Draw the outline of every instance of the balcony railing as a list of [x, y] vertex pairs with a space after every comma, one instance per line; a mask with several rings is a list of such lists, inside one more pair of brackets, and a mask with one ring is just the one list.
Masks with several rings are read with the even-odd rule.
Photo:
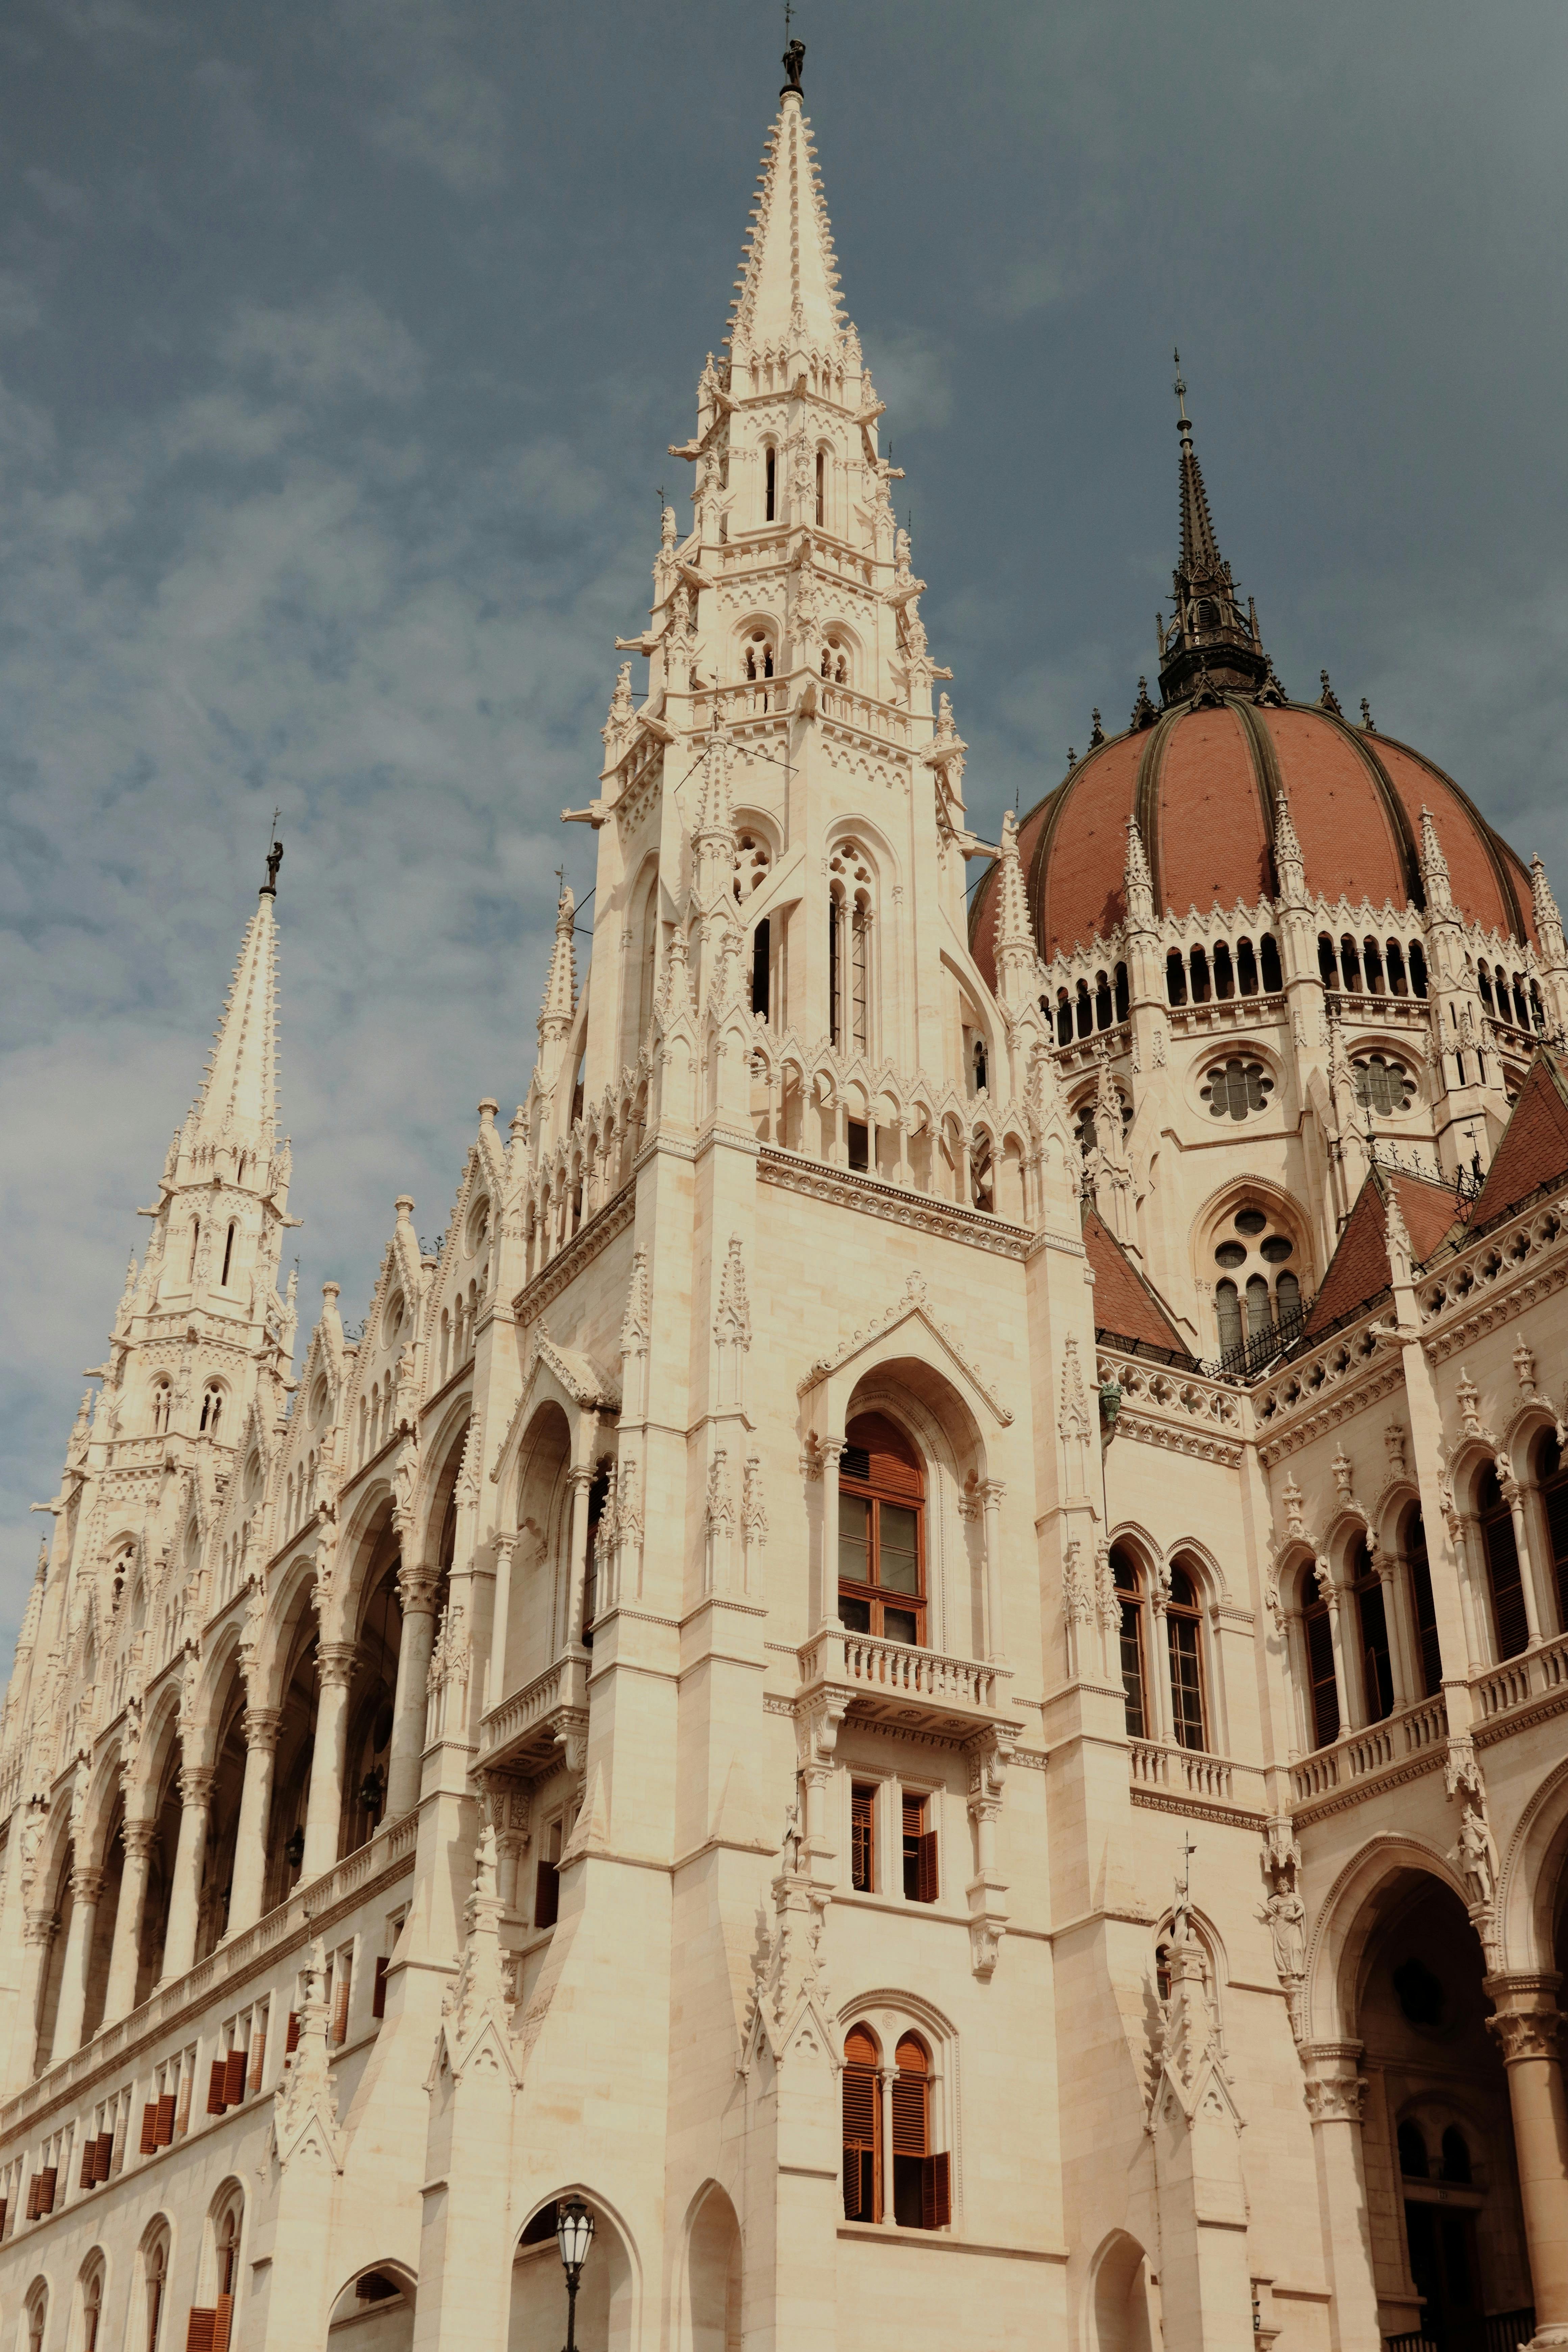
[[1420, 2328], [1384, 2338], [1385, 2352], [1518, 2352], [1530, 2342], [1535, 2332], [1534, 2307], [1525, 2307], [1506, 2313], [1488, 2315], [1483, 2320], [1464, 2322], [1459, 2329], [1449, 2331], [1439, 2326]]
[[1376, 1724], [1343, 1734], [1336, 1742], [1304, 1758], [1291, 1768], [1292, 1800], [1300, 1806], [1359, 1782], [1372, 1780], [1407, 1762], [1412, 1757], [1442, 1748], [1447, 1739], [1447, 1703], [1440, 1696], [1421, 1701]]
[[1483, 1720], [1495, 1720], [1536, 1698], [1568, 1690], [1568, 1635], [1561, 1635], [1482, 1673], [1472, 1683], [1479, 1713]]
[[[1262, 1777], [1256, 1768], [1237, 1766], [1233, 1760], [1204, 1751], [1134, 1738], [1131, 1744], [1131, 1776], [1133, 1786], [1162, 1790], [1200, 1801], [1258, 1806], [1262, 1795]], [[1257, 1780], [1257, 1789], [1245, 1784]]]
[[563, 1654], [516, 1693], [511, 1694], [481, 1717], [479, 1763], [490, 1769], [503, 1764], [515, 1770], [539, 1769], [555, 1759], [559, 1747], [557, 1731], [585, 1717], [587, 1704], [586, 1682], [589, 1661], [586, 1652], [575, 1649]]
[[802, 1693], [825, 1686], [847, 1692], [855, 1715], [910, 1728], [952, 1732], [955, 1726], [980, 1727], [1004, 1717], [1011, 1669], [846, 1630], [833, 1623], [824, 1627], [798, 1652]]

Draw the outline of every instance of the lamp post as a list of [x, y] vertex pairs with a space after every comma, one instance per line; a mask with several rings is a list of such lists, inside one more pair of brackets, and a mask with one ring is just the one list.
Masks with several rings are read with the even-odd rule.
[[575, 2303], [583, 2269], [592, 2243], [595, 2229], [594, 2214], [579, 2196], [574, 2195], [558, 2202], [556, 2232], [559, 2250], [566, 2277], [568, 2298], [568, 2329], [565, 2352], [575, 2352], [574, 2321]]

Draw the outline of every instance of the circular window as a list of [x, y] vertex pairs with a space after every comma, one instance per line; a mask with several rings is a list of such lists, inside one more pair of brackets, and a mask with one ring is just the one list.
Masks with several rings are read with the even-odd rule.
[[1232, 1057], [1209, 1071], [1199, 1097], [1208, 1104], [1212, 1117], [1240, 1121], [1264, 1108], [1273, 1089], [1274, 1078], [1260, 1062]]
[[1227, 1242], [1219, 1245], [1215, 1254], [1216, 1262], [1221, 1267], [1228, 1270], [1240, 1266], [1245, 1261], [1247, 1254], [1245, 1245], [1237, 1242]]
[[1355, 1100], [1363, 1109], [1370, 1108], [1379, 1116], [1395, 1116], [1407, 1111], [1415, 1093], [1415, 1081], [1402, 1061], [1376, 1054], [1354, 1059], [1353, 1069]]
[[1290, 1239], [1283, 1235], [1275, 1234], [1268, 1237], [1260, 1244], [1260, 1255], [1269, 1264], [1281, 1264], [1293, 1255], [1294, 1245]]
[[1256, 1209], [1247, 1209], [1238, 1213], [1234, 1221], [1236, 1231], [1249, 1236], [1254, 1236], [1265, 1231], [1268, 1220], [1264, 1213]]

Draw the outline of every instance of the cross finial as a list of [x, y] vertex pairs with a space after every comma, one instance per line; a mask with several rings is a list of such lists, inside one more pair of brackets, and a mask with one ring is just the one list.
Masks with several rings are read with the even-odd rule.
[[1188, 423], [1184, 404], [1186, 386], [1181, 370], [1179, 349], [1173, 349], [1173, 362], [1175, 369], [1173, 390], [1179, 404], [1179, 423]]
[[1178, 1897], [1177, 1916], [1183, 1918], [1190, 1907], [1191, 1859], [1197, 1850], [1190, 1836], [1190, 1832], [1184, 1831], [1182, 1852], [1183, 1870], [1176, 1890]]

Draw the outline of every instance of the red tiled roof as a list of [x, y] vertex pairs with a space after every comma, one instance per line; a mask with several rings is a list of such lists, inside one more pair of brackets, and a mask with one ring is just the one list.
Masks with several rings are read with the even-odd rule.
[[1475, 920], [1507, 936], [1518, 934], [1518, 919], [1497, 872], [1499, 860], [1508, 871], [1527, 937], [1533, 938], [1532, 898], [1528, 872], [1518, 856], [1498, 840], [1454, 784], [1437, 767], [1405, 745], [1378, 736], [1371, 743], [1398, 794], [1417, 840], [1423, 805], [1430, 809], [1439, 845], [1447, 862], [1454, 903]]
[[1194, 905], [1205, 914], [1217, 902], [1233, 907], [1238, 897], [1249, 907], [1271, 891], [1269, 843], [1244, 721], [1236, 711], [1224, 707], [1193, 709], [1172, 732], [1160, 775], [1159, 871], [1161, 893], [1165, 908], [1180, 918]]
[[1191, 1351], [1150, 1285], [1131, 1263], [1121, 1245], [1093, 1207], [1085, 1207], [1083, 1234], [1089, 1265], [1095, 1277], [1094, 1309], [1096, 1329], [1188, 1356]]
[[1391, 1282], [1386, 1243], [1385, 1191], [1392, 1190], [1398, 1201], [1416, 1261], [1430, 1255], [1454, 1222], [1454, 1201], [1449, 1187], [1405, 1173], [1378, 1170], [1369, 1176], [1355, 1201], [1303, 1329], [1308, 1339], [1373, 1298]]
[[1406, 870], [1396, 824], [1373, 772], [1361, 756], [1353, 735], [1325, 714], [1313, 709], [1266, 709], [1259, 713], [1274, 747], [1303, 856], [1308, 889], [1315, 896], [1336, 899], [1342, 894], [1354, 905], [1365, 898], [1375, 908], [1389, 900], [1397, 908], [1408, 902]]
[[1044, 847], [1046, 856], [1025, 865], [1042, 955], [1048, 961], [1060, 951], [1110, 933], [1125, 917], [1124, 877], [1127, 849], [1126, 820], [1131, 812], [1138, 770], [1148, 739], [1142, 731], [1120, 737], [1079, 763], [1059, 796], [1059, 808]]
[[1477, 1225], [1503, 1212], [1546, 1182], [1568, 1174], [1568, 1088], [1552, 1055], [1541, 1050], [1528, 1071], [1473, 1209], [1470, 1222]]

